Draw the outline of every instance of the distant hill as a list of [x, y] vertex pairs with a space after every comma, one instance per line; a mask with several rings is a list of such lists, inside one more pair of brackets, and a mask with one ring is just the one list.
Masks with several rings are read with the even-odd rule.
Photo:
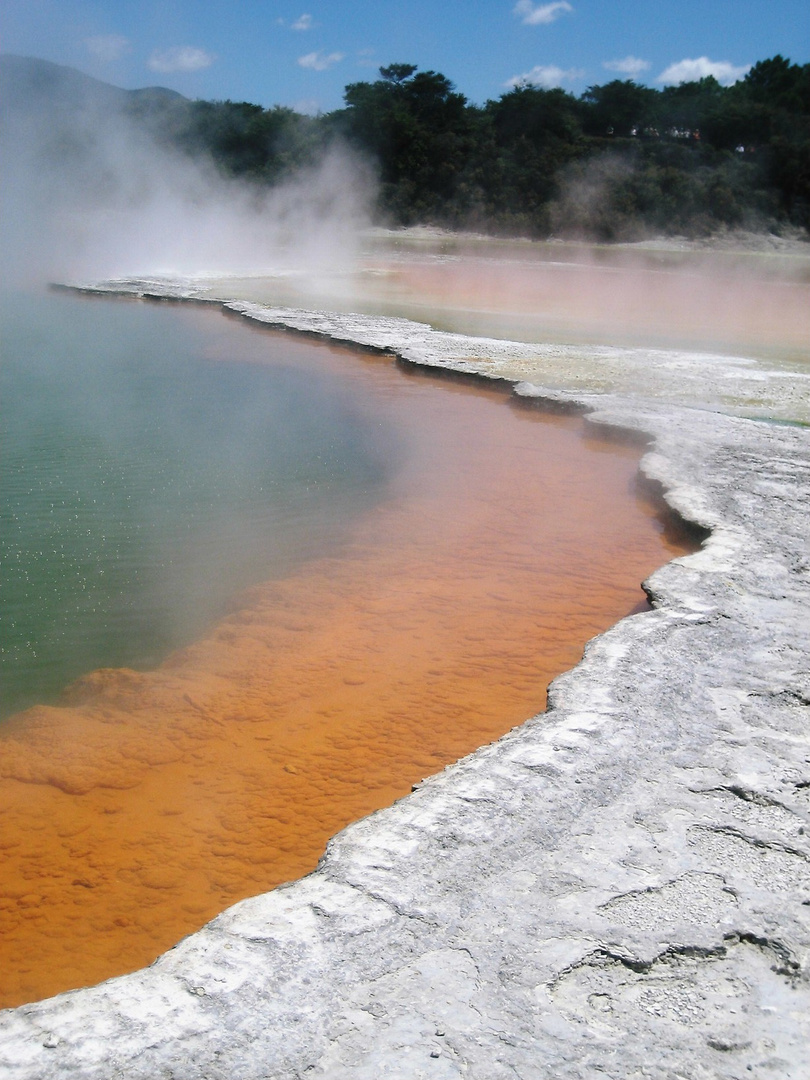
[[69, 252], [91, 242], [94, 234], [90, 224], [100, 220], [99, 214], [120, 215], [147, 203], [158, 186], [181, 182], [166, 164], [171, 158], [176, 124], [195, 104], [174, 91], [159, 86], [130, 91], [109, 84], [71, 68], [35, 58], [7, 54], [0, 56], [0, 217], [3, 233], [4, 274], [17, 273], [18, 265], [37, 267], [47, 251]]
[[126, 90], [101, 81], [72, 68], [40, 59], [3, 53], [0, 57], [0, 109], [34, 114], [44, 109], [66, 111], [89, 109], [100, 112], [121, 110], [138, 112], [146, 108], [162, 109], [188, 100], [176, 91], [161, 87]]

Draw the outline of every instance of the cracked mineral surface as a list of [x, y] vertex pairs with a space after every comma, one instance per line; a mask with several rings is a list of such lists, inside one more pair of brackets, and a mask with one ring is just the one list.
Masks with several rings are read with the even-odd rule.
[[[810, 550], [810, 441], [806, 425], [745, 419], [745, 363], [726, 358], [660, 356], [652, 350], [570, 350], [572, 380], [545, 386], [539, 376], [551, 348], [564, 361], [565, 349], [442, 333], [404, 320], [280, 309], [239, 301], [232, 308], [260, 321], [397, 353], [406, 360], [516, 381], [516, 393], [531, 402], [586, 410], [592, 422], [644, 433], [652, 443], [641, 467], [682, 517], [711, 532], [700, 551], [667, 564], [644, 583], [654, 607], [589, 642], [582, 662], [551, 684], [549, 710], [418, 786], [414, 793], [335, 836], [317, 870], [299, 882], [239, 903], [142, 971], [2, 1015], [3, 1077], [170, 1078], [473, 1078], [483, 1080], [595, 1077], [709, 1080], [749, 1076], [807, 1080], [810, 1037], [810, 741]], [[759, 371], [770, 417], [797, 421], [808, 400], [802, 378]], [[112, 282], [112, 290], [221, 300], [209, 283]], [[604, 383], [588, 385], [588, 364]]]

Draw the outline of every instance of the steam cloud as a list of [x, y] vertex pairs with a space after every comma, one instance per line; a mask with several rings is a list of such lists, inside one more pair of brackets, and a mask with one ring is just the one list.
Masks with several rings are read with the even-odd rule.
[[4, 94], [1, 139], [3, 240], [0, 267], [5, 281], [82, 280], [128, 275], [164, 274], [171, 275], [304, 272], [317, 275], [350, 268], [360, 229], [367, 225], [374, 192], [370, 170], [344, 147], [334, 145], [318, 164], [270, 190], [223, 177], [209, 161], [194, 159], [157, 143], [146, 128], [124, 112], [116, 89], [88, 80], [69, 97], [26, 101], [24, 93]]

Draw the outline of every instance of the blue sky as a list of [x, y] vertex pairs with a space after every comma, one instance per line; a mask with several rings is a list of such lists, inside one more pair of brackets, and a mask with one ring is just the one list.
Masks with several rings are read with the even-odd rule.
[[378, 66], [401, 61], [442, 72], [475, 104], [497, 97], [521, 78], [541, 86], [560, 86], [574, 93], [615, 78], [629, 78], [656, 87], [711, 73], [726, 85], [743, 75], [751, 63], [780, 53], [798, 63], [810, 62], [810, 3], [806, 0], [461, 0], [197, 0], [4, 0], [0, 21], [0, 50], [67, 64], [116, 85], [131, 88], [161, 84], [193, 97], [288, 105], [310, 113], [340, 108], [346, 83], [377, 78]]

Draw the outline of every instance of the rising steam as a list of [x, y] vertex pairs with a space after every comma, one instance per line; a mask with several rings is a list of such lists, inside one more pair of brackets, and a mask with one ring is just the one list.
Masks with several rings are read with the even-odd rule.
[[2, 166], [3, 273], [5, 280], [70, 280], [140, 274], [257, 273], [309, 272], [318, 274], [346, 268], [354, 257], [358, 230], [367, 224], [374, 193], [370, 170], [344, 147], [334, 143], [318, 163], [271, 190], [221, 176], [211, 161], [190, 157], [156, 142], [145, 125], [131, 118], [111, 94], [73, 93], [71, 100], [25, 102], [4, 93], [1, 136]]

